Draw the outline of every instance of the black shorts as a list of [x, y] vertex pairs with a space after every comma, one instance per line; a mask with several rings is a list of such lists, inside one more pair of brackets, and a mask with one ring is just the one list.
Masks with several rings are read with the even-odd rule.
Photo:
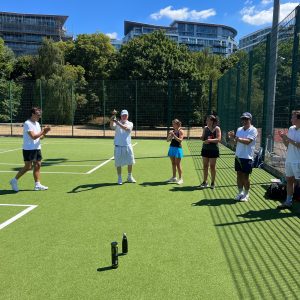
[[23, 150], [23, 155], [24, 161], [41, 161], [42, 159], [42, 154], [40, 149], [35, 149], [37, 150]]
[[219, 149], [204, 149], [202, 148], [201, 152], [201, 156], [203, 157], [212, 158], [218, 158], [219, 156]]
[[244, 173], [249, 174], [251, 174], [252, 173], [253, 163], [252, 159], [246, 159], [235, 157], [235, 171]]

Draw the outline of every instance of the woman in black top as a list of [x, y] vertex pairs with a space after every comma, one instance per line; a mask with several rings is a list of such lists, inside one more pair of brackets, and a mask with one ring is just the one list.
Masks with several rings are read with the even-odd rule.
[[210, 188], [213, 189], [215, 188], [216, 166], [216, 161], [219, 156], [219, 149], [218, 144], [221, 140], [221, 131], [219, 126], [217, 126], [218, 122], [217, 117], [213, 115], [209, 115], [206, 120], [207, 127], [205, 125], [201, 138], [203, 142], [202, 150], [201, 155], [203, 159], [203, 183], [199, 186], [202, 188], [206, 188], [208, 185], [207, 181], [208, 175], [208, 169], [210, 166], [211, 178], [211, 183]]

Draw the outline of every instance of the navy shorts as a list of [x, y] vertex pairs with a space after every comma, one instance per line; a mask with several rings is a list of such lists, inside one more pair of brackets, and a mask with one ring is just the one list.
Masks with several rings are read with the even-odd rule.
[[252, 159], [246, 159], [235, 157], [235, 171], [244, 173], [249, 174], [251, 174], [252, 173], [253, 163]]
[[41, 161], [42, 159], [42, 154], [40, 149], [35, 149], [37, 150], [23, 150], [23, 155], [24, 161]]

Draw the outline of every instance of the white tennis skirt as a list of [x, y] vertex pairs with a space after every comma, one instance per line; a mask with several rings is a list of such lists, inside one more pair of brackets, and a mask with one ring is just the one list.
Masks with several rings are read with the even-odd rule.
[[117, 167], [121, 167], [127, 165], [131, 165], [135, 164], [135, 162], [133, 150], [132, 145], [127, 145], [129, 146], [115, 146], [114, 150], [114, 154], [115, 166]]

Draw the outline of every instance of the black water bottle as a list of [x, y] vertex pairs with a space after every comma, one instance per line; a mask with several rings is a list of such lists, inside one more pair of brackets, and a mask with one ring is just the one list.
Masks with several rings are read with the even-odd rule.
[[116, 242], [112, 242], [111, 244], [111, 248], [112, 264], [112, 268], [116, 269], [117, 267], [118, 269], [118, 243]]
[[128, 242], [126, 233], [123, 233], [122, 244], [122, 252], [123, 254], [127, 254], [128, 252]]

